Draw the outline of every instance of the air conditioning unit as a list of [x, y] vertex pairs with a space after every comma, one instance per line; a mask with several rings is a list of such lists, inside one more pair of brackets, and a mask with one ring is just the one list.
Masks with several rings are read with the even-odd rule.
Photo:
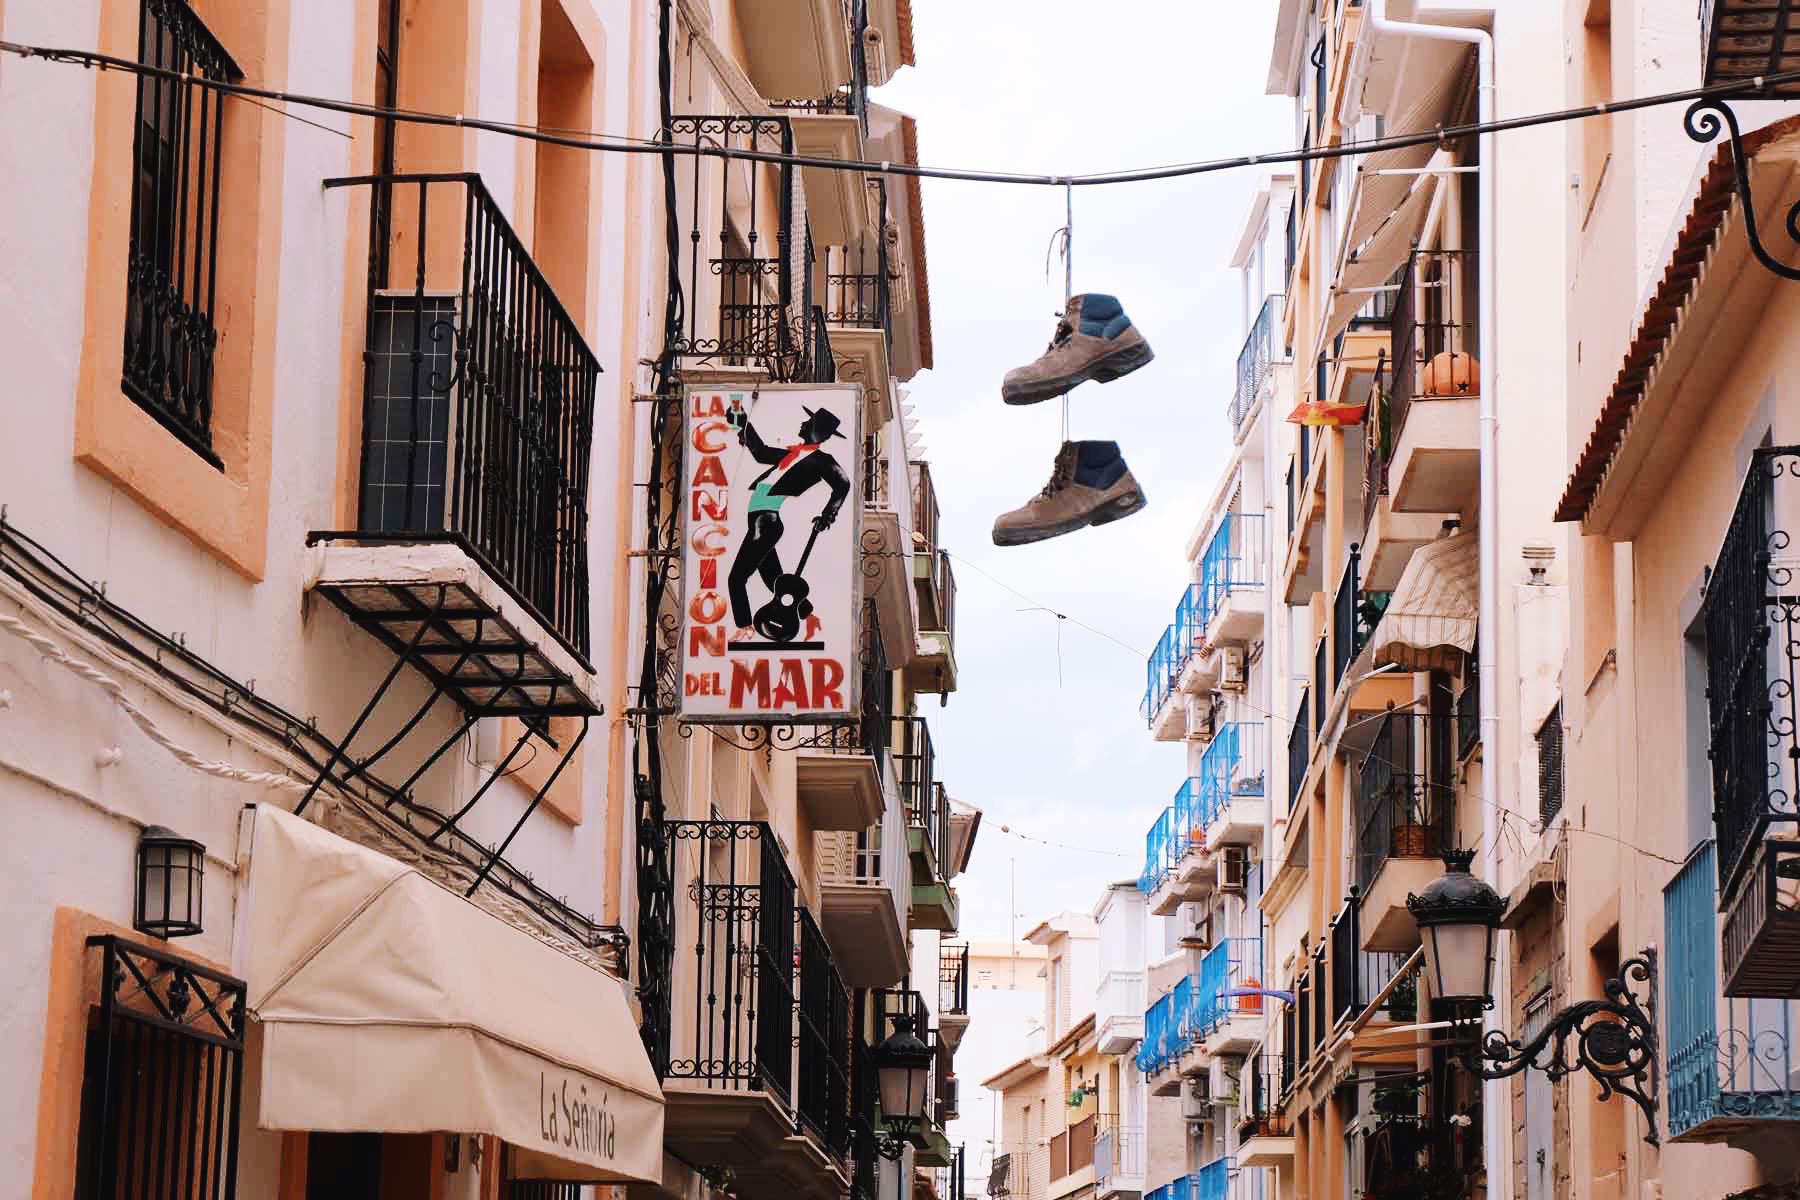
[[1191, 1122], [1210, 1122], [1212, 1115], [1212, 1105], [1208, 1079], [1204, 1076], [1197, 1076], [1188, 1080], [1182, 1091], [1182, 1114], [1184, 1119]]
[[1235, 646], [1221, 647], [1219, 654], [1218, 688], [1223, 691], [1232, 692], [1244, 692], [1247, 687], [1246, 656], [1244, 648]]
[[1249, 865], [1249, 852], [1247, 847], [1233, 845], [1223, 847], [1217, 866], [1219, 891], [1226, 893], [1242, 894], [1246, 888]]
[[1209, 1090], [1216, 1104], [1238, 1092], [1243, 1060], [1240, 1056], [1220, 1055], [1214, 1057], [1209, 1064]]
[[1186, 716], [1186, 737], [1190, 740], [1197, 740], [1210, 742], [1215, 735], [1216, 723], [1215, 711], [1208, 696], [1189, 695], [1184, 697]]

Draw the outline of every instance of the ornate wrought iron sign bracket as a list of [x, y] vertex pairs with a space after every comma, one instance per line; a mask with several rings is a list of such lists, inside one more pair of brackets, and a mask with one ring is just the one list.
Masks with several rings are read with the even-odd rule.
[[[1727, 134], [1733, 162], [1736, 190], [1743, 207], [1746, 235], [1753, 254], [1766, 269], [1784, 279], [1800, 281], [1800, 269], [1780, 262], [1769, 253], [1760, 236], [1749, 178], [1749, 162], [1744, 150], [1740, 126], [1735, 113], [1723, 99], [1704, 97], [1692, 104], [1685, 113], [1684, 126], [1688, 137], [1702, 144], [1712, 142], [1724, 130]], [[1785, 225], [1790, 240], [1800, 246], [1800, 201], [1787, 210]]]
[[[1602, 1101], [1617, 1093], [1633, 1099], [1645, 1116], [1647, 1144], [1659, 1145], [1656, 1106], [1658, 1090], [1656, 1026], [1653, 1013], [1656, 982], [1656, 951], [1648, 947], [1623, 964], [1617, 976], [1604, 984], [1605, 999], [1578, 1002], [1557, 1013], [1543, 1030], [1527, 1042], [1510, 1038], [1503, 1031], [1490, 1031], [1483, 1041], [1472, 1036], [1462, 1051], [1462, 1061], [1469, 1070], [1483, 1079], [1503, 1079], [1535, 1067], [1555, 1081], [1582, 1069], [1598, 1081]], [[1646, 996], [1641, 1003], [1631, 984], [1633, 978], [1645, 984]]]

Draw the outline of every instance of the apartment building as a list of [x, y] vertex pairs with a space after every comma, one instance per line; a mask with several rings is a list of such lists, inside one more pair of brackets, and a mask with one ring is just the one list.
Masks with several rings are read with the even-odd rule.
[[[3, 892], [15, 965], [0, 1058], [24, 1084], [0, 1102], [0, 1151], [32, 1173], [32, 1195], [587, 1196], [612, 1183], [672, 1196], [873, 1196], [881, 1178], [946, 1198], [965, 1191], [944, 1127], [957, 1111], [954, 1051], [970, 1020], [954, 878], [969, 865], [981, 813], [946, 790], [919, 699], [956, 690], [954, 581], [938, 538], [935, 484], [911, 442], [903, 382], [932, 362], [927, 261], [916, 181], [698, 157], [615, 156], [407, 116], [415, 112], [858, 160], [918, 161], [914, 122], [867, 99], [914, 55], [906, 0], [628, 4], [604, 0], [365, 0], [339, 6], [111, 0], [93, 6], [6, 6], [0, 36], [23, 45], [90, 48], [139, 65], [136, 72], [9, 56], [0, 78], [0, 159], [13, 179], [0, 244], [26, 290], [5, 291], [9, 432], [0, 460], [0, 794], [36, 844], [15, 849]], [[681, 673], [666, 619], [679, 608], [678, 417], [696, 395], [786, 387], [821, 388], [848, 405], [858, 553], [842, 580], [862, 618], [853, 713], [724, 727], [683, 720], [662, 686]], [[873, 1047], [906, 1029], [932, 1049], [922, 1120], [879, 1112]], [[354, 116], [223, 94], [237, 81], [369, 105]]]

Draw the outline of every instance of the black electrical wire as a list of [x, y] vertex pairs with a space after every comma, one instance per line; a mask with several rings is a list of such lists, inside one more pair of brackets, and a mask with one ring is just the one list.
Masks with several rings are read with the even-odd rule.
[[536, 127], [471, 117], [385, 107], [202, 77], [93, 51], [38, 46], [0, 40], [0, 52], [172, 80], [225, 94], [407, 123], [464, 128], [572, 148], [614, 153], [716, 158], [831, 170], [961, 181], [1048, 187], [1093, 186], [1166, 180], [1252, 167], [1326, 160], [1422, 145], [1437, 145], [1484, 133], [1510, 131], [1704, 99], [1762, 99], [1764, 89], [1800, 81], [1800, 71], [1780, 72], [1725, 83], [1484, 122], [1473, 122], [1354, 142], [1110, 172], [1043, 174], [930, 167], [901, 162], [827, 158], [704, 144], [675, 144], [665, 136], [670, 123], [669, 99], [662, 101], [664, 137], [653, 141], [592, 134], [573, 136]]

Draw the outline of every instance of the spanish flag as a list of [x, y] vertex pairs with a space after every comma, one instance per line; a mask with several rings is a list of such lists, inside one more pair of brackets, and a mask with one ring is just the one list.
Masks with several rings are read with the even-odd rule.
[[1316, 401], [1302, 401], [1287, 417], [1287, 422], [1314, 427], [1342, 427], [1364, 424], [1368, 410], [1367, 405], [1334, 404]]

